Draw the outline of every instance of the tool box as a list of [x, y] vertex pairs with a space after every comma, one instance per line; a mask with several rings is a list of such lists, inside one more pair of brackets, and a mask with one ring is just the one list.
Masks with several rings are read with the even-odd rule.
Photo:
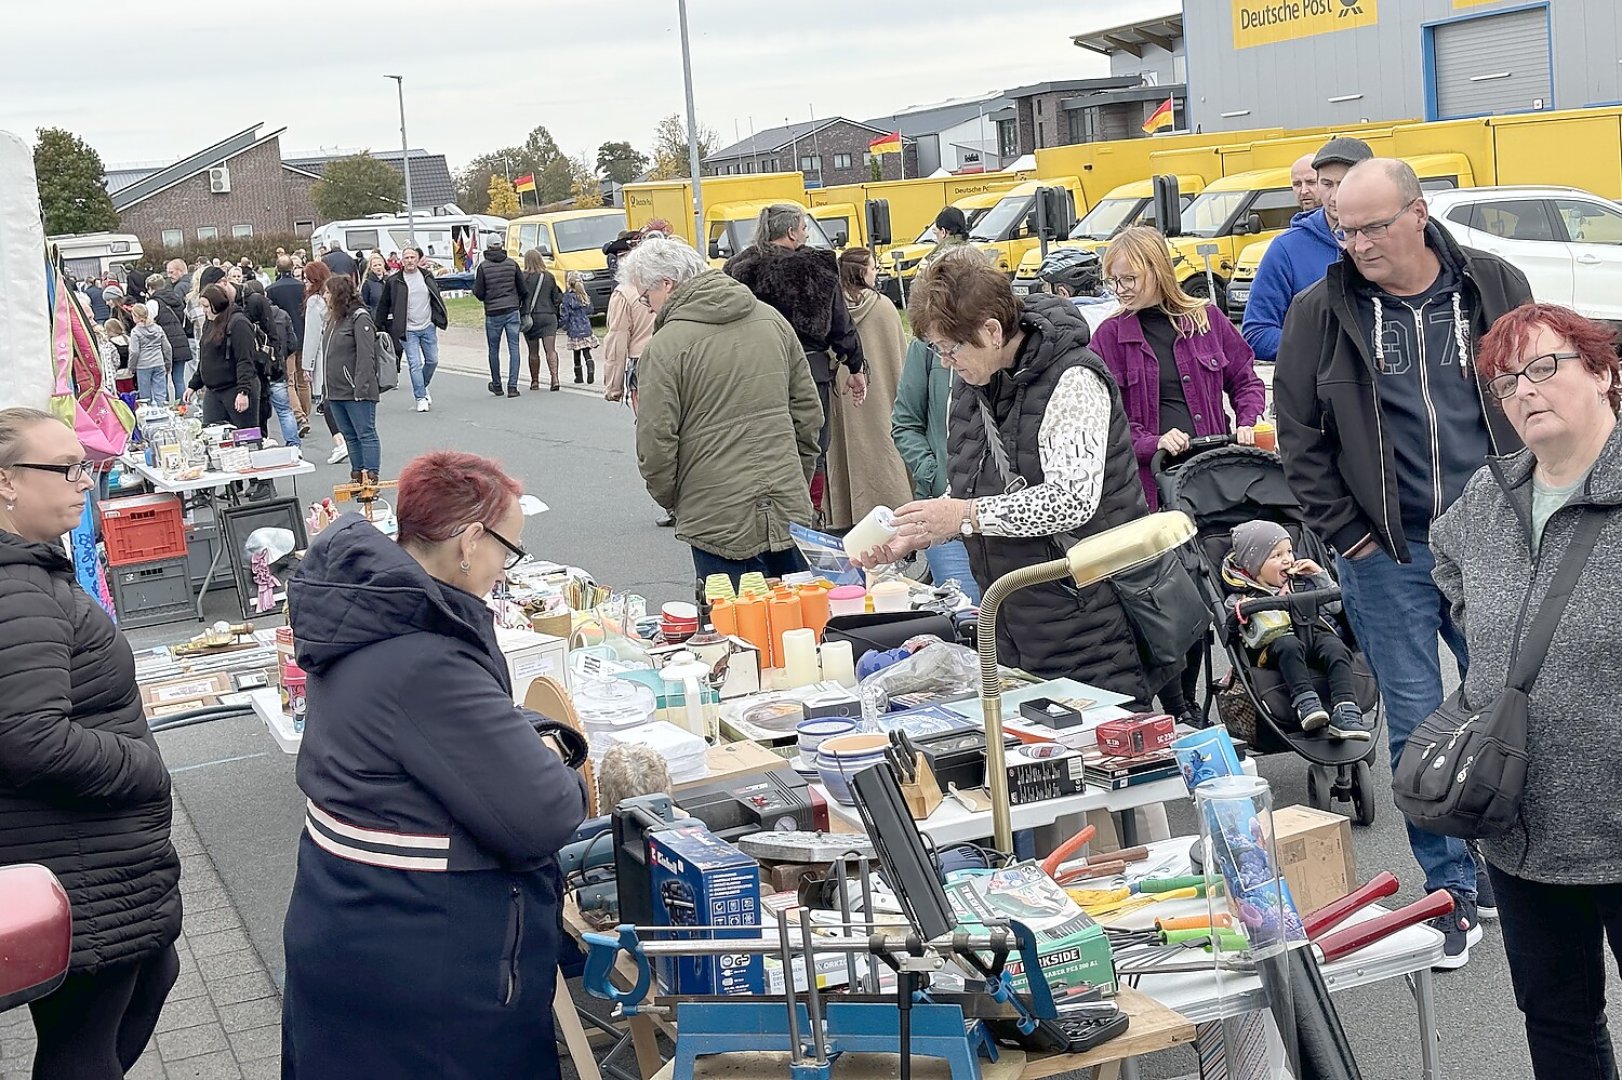
[[[654, 922], [670, 927], [706, 926], [739, 928], [695, 931], [689, 936], [704, 940], [756, 937], [759, 933], [761, 889], [759, 867], [755, 860], [699, 825], [655, 831], [648, 836], [650, 881]], [[742, 953], [723, 956], [689, 955], [657, 958], [657, 980], [661, 993], [688, 995], [759, 995], [765, 990], [761, 955]]]
[[[946, 891], [961, 930], [978, 934], [993, 920], [1014, 919], [1027, 925], [1035, 936], [1043, 975], [1054, 993], [1085, 985], [1097, 988], [1104, 994], [1115, 994], [1117, 986], [1110, 947], [1103, 930], [1036, 863], [1025, 863], [994, 872], [959, 875], [947, 884]], [[1023, 992], [1029, 988], [1023, 963], [1013, 955], [1007, 962], [1016, 990]]]

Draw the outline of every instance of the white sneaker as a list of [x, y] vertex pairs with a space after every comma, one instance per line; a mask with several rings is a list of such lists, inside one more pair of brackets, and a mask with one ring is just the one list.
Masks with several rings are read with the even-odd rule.
[[327, 460], [328, 465], [337, 464], [347, 459], [349, 452], [347, 447], [341, 438]]
[[431, 403], [429, 399], [424, 398], [417, 400], [415, 407], [415, 411], [422, 413], [430, 411]]
[[425, 389], [424, 399], [431, 407], [432, 403], [432, 399], [431, 392]]

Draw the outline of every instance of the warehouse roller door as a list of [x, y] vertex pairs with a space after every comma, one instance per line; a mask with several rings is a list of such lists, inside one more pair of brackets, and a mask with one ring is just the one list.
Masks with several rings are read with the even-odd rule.
[[1548, 109], [1553, 107], [1549, 19], [1547, 7], [1539, 7], [1440, 23], [1427, 27], [1427, 57], [1432, 66], [1430, 111], [1434, 118], [1443, 119]]

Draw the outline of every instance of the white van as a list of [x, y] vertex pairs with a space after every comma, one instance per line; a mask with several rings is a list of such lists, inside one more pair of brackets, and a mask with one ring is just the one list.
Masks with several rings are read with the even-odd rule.
[[86, 234], [51, 236], [48, 243], [58, 251], [68, 273], [77, 279], [116, 274], [121, 284], [128, 266], [141, 260], [144, 254], [143, 247], [138, 237], [133, 234], [99, 232]]
[[449, 267], [453, 259], [452, 227], [472, 228], [474, 236], [472, 252], [481, 251], [492, 238], [505, 238], [508, 222], [503, 218], [487, 215], [438, 215], [419, 211], [413, 219], [401, 216], [379, 214], [364, 218], [331, 222], [318, 227], [310, 236], [311, 252], [324, 245], [329, 249], [336, 247], [352, 254], [379, 250], [386, 257], [394, 257], [411, 244], [411, 231], [414, 223], [417, 245], [423, 249], [427, 258], [440, 265]]

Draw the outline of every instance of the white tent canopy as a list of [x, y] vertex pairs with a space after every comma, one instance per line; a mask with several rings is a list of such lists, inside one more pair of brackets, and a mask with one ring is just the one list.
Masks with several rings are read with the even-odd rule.
[[31, 150], [26, 141], [11, 133], [0, 130], [0, 408], [23, 406], [46, 408], [53, 385], [50, 354], [50, 331], [44, 263], [45, 243]]

